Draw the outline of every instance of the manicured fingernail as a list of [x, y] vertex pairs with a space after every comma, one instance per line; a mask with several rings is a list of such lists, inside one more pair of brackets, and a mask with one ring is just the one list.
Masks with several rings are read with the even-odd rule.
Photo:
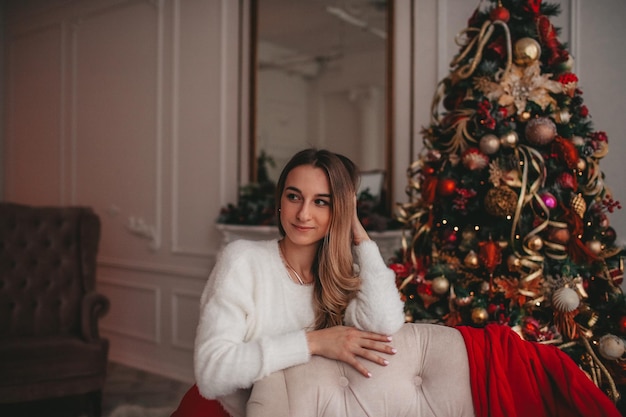
[[391, 351], [393, 354], [397, 353], [397, 349], [393, 348], [392, 347]]
[[370, 378], [372, 377], [372, 374], [368, 372], [367, 377]]
[[388, 336], [387, 339], [390, 343], [392, 341], [392, 337], [390, 336]]
[[383, 363], [385, 366], [388, 365], [389, 365], [389, 361], [388, 360], [384, 360]]

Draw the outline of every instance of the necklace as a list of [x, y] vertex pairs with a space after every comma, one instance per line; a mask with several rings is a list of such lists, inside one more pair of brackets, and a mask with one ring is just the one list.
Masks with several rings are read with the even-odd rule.
[[283, 249], [281, 244], [279, 242], [279, 252], [281, 259], [286, 267], [287, 267], [289, 271], [293, 272], [300, 285], [308, 285], [311, 283], [305, 283], [304, 281], [295, 269], [289, 264], [284, 255]]

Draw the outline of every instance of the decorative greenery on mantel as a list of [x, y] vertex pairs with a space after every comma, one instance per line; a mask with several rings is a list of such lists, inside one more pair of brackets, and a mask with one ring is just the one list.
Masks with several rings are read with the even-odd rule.
[[[273, 166], [274, 162], [270, 156], [262, 152], [258, 159], [257, 181], [244, 185], [239, 188], [238, 202], [236, 204], [230, 203], [221, 209], [217, 220], [219, 224], [253, 225], [263, 226], [276, 225], [275, 200], [276, 185], [268, 176], [267, 166]], [[366, 189], [359, 194], [357, 202], [357, 211], [362, 223], [366, 230], [375, 231], [382, 231], [401, 228], [402, 224], [395, 219], [385, 213], [381, 206]]]

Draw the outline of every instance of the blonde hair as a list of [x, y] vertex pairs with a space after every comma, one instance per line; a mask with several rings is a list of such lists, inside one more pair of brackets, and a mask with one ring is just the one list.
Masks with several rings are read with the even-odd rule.
[[[331, 197], [331, 216], [328, 234], [320, 242], [313, 268], [315, 279], [314, 288], [315, 330], [343, 324], [343, 316], [348, 304], [355, 296], [360, 287], [360, 280], [355, 274], [352, 247], [351, 224], [355, 209], [354, 205], [359, 176], [357, 166], [345, 156], [325, 150], [311, 149], [301, 151], [294, 155], [284, 168], [277, 183], [276, 194], [276, 209], [280, 211], [280, 200], [285, 187], [286, 179], [290, 171], [299, 166], [308, 165], [321, 169], [325, 172], [329, 182]], [[279, 218], [278, 224], [281, 235], [286, 236]]]

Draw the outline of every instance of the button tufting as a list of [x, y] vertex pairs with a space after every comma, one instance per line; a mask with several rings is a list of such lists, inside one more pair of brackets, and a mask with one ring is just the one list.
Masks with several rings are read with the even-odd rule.
[[416, 386], [421, 386], [423, 381], [421, 376], [418, 375], [414, 377], [414, 382]]
[[347, 387], [349, 384], [349, 380], [345, 377], [343, 376], [339, 378], [339, 385], [342, 387]]

